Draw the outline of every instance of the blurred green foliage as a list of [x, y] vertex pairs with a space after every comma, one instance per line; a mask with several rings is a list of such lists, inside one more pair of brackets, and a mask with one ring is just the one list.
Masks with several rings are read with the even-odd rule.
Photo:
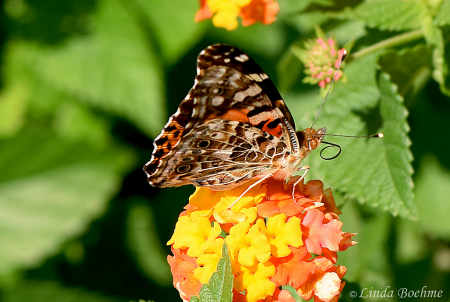
[[321, 102], [319, 88], [302, 84], [303, 68], [294, 51], [314, 36], [314, 26], [320, 26], [327, 35], [336, 37], [339, 45], [354, 43], [344, 70], [348, 77], [347, 83], [337, 82], [316, 125], [336, 134], [361, 135], [384, 132], [384, 139], [327, 138], [343, 147], [342, 155], [333, 161], [323, 161], [317, 151], [310, 154], [304, 163], [311, 166], [308, 179], [320, 179], [332, 189], [342, 212], [343, 231], [358, 233], [359, 244], [340, 254], [339, 263], [349, 268], [341, 301], [363, 300], [349, 298], [349, 291], [397, 289], [420, 290], [425, 285], [428, 289], [445, 291], [440, 301], [450, 300], [450, 199], [450, 131], [450, 0], [302, 0], [281, 0], [278, 21], [271, 25], [257, 24], [230, 32], [212, 26], [209, 20], [197, 24], [193, 20], [199, 4], [197, 0], [100, 0], [94, 1], [4, 0], [1, 14], [0, 149], [0, 301], [127, 301], [132, 300], [179, 301], [178, 292], [172, 287], [170, 271], [165, 258], [171, 251], [165, 244], [170, 237], [177, 218], [194, 188], [155, 189], [148, 185], [142, 167], [151, 157], [152, 142], [192, 85], [195, 74], [196, 55], [207, 45], [218, 42], [236, 45], [251, 55], [271, 77], [279, 88], [300, 129], [310, 126]]

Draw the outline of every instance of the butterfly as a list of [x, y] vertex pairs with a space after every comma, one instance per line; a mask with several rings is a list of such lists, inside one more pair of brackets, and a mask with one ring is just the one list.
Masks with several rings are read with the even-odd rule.
[[281, 180], [289, 179], [296, 171], [310, 168], [300, 166], [302, 159], [319, 146], [326, 132], [326, 128], [315, 130], [311, 128], [296, 132], [293, 118], [275, 86], [260, 66], [243, 51], [233, 46], [222, 44], [213, 44], [201, 51], [197, 60], [197, 75], [190, 91], [154, 141], [154, 148], [151, 159], [144, 167], [149, 183], [155, 187], [170, 187], [191, 184], [198, 187], [207, 187], [216, 191], [232, 189], [251, 180], [257, 180], [256, 184], [270, 177]]

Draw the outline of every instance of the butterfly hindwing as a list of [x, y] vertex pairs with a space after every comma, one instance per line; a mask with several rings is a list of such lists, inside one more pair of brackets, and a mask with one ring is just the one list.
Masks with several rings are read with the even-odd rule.
[[279, 168], [278, 166], [279, 158], [285, 156], [287, 144], [280, 139], [248, 124], [229, 120], [215, 119], [198, 126], [182, 139], [181, 143], [174, 150], [174, 154], [167, 161], [159, 177], [152, 179], [156, 183], [161, 183], [161, 187], [182, 185], [190, 183], [199, 186], [213, 187], [217, 190], [231, 188], [260, 175], [266, 175]]

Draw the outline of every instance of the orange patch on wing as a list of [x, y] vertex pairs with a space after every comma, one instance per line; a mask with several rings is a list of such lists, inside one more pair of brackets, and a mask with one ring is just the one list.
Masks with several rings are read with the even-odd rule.
[[268, 121], [262, 129], [264, 131], [274, 136], [280, 138], [283, 133], [283, 129], [281, 123], [281, 122], [274, 128], [270, 128], [266, 125], [273, 121]]
[[[174, 121], [173, 120], [170, 124], [165, 126], [166, 129], [170, 129], [170, 131], [167, 131], [156, 141], [161, 143], [157, 143], [158, 149], [160, 149], [164, 151], [163, 155], [158, 156], [161, 158], [167, 156], [173, 148], [178, 142], [182, 135], [185, 128], [181, 126], [178, 122]], [[162, 144], [161, 141], [165, 141]]]
[[221, 116], [221, 118], [229, 120], [237, 121], [245, 123], [249, 123], [249, 119], [245, 113], [241, 111], [235, 110], [231, 110]]

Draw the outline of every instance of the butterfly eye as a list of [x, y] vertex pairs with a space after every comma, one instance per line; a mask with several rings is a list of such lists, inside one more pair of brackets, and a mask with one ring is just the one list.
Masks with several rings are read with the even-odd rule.
[[317, 141], [315, 140], [310, 140], [309, 143], [309, 148], [312, 150], [316, 148], [317, 146]]

